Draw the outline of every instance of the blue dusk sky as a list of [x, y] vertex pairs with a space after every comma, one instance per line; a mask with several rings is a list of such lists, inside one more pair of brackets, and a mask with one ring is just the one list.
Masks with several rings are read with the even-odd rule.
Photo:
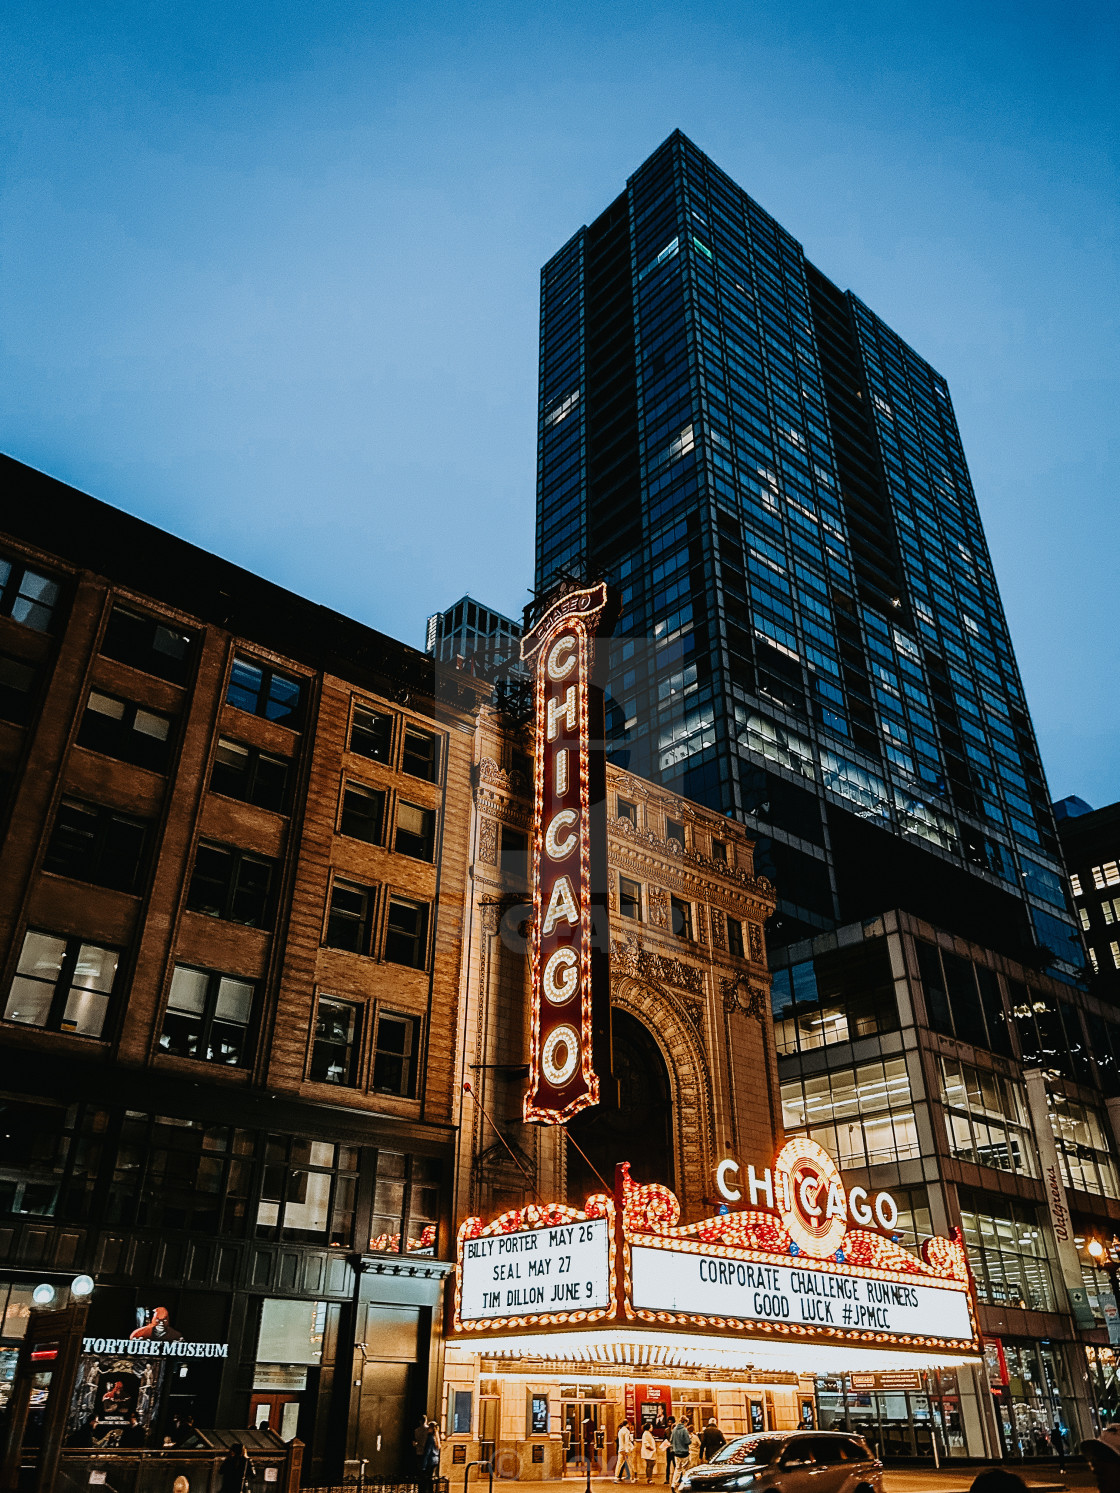
[[1120, 11], [1114, 3], [949, 0], [922, 6], [836, 0], [570, 4], [227, 3], [175, 0], [9, 0], [0, 19], [0, 449], [298, 591], [420, 646], [425, 616], [467, 591], [516, 617], [532, 580], [539, 266], [579, 227], [595, 217], [672, 128], [683, 129], [796, 237], [827, 276], [852, 289], [948, 378], [1054, 796], [1078, 793], [1096, 805], [1120, 799], [1117, 444], [1118, 75]]

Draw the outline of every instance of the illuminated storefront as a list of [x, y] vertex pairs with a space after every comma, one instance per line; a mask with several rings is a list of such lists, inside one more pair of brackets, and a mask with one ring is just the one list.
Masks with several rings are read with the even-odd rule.
[[816, 1375], [875, 1390], [893, 1383], [923, 1391], [936, 1384], [939, 1451], [949, 1455], [951, 1434], [974, 1456], [988, 1455], [975, 1405], [980, 1344], [971, 1282], [961, 1239], [930, 1238], [915, 1255], [891, 1237], [898, 1211], [890, 1194], [845, 1186], [832, 1160], [818, 1145], [804, 1139], [787, 1142], [769, 1168], [722, 1163], [717, 1185], [735, 1208], [683, 1225], [677, 1199], [665, 1186], [633, 1184], [626, 1165], [618, 1167], [614, 1194], [594, 1194], [581, 1211], [565, 1205], [527, 1205], [492, 1220], [469, 1219], [460, 1227], [445, 1373], [445, 1472], [492, 1453], [503, 1476], [554, 1477], [593, 1434], [599, 1460], [612, 1461], [617, 1429], [625, 1417], [639, 1427], [665, 1413], [687, 1417], [698, 1430], [713, 1415], [726, 1432], [816, 1424], [836, 1422], [835, 1407], [817, 1394]]

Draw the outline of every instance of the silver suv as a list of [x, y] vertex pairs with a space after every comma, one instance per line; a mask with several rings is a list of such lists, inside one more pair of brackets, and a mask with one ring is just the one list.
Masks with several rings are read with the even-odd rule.
[[765, 1433], [732, 1438], [707, 1462], [683, 1472], [680, 1487], [692, 1493], [721, 1493], [725, 1490], [749, 1490], [753, 1493], [866, 1493], [882, 1493], [882, 1463], [875, 1458], [862, 1437], [839, 1432], [806, 1431]]

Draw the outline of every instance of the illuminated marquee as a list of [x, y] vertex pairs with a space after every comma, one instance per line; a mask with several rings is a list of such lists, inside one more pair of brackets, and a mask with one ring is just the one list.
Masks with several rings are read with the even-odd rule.
[[898, 1220], [898, 1205], [886, 1190], [873, 1193], [858, 1185], [845, 1190], [837, 1165], [821, 1145], [805, 1137], [796, 1137], [785, 1144], [772, 1164], [759, 1175], [753, 1165], [747, 1167], [746, 1178], [740, 1178], [740, 1165], [732, 1159], [722, 1160], [716, 1168], [716, 1188], [728, 1202], [741, 1202], [745, 1192], [750, 1205], [776, 1214], [801, 1252], [825, 1259], [839, 1248], [850, 1226], [878, 1230], [892, 1236]]
[[521, 642], [522, 658], [535, 664], [535, 794], [532, 849], [533, 902], [530, 1082], [524, 1105], [526, 1121], [558, 1125], [600, 1100], [601, 1084], [609, 1079], [610, 1015], [607, 946], [605, 768], [603, 758], [602, 695], [592, 682], [594, 638], [609, 602], [605, 583], [560, 595]]
[[471, 1218], [459, 1229], [453, 1331], [464, 1336], [556, 1330], [574, 1324], [713, 1335], [745, 1341], [758, 1338], [977, 1354], [980, 1334], [962, 1239], [930, 1238], [916, 1255], [883, 1234], [874, 1208], [891, 1217], [890, 1195], [846, 1191], [831, 1157], [812, 1142], [795, 1139], [787, 1144], [756, 1184], [774, 1191], [770, 1208], [747, 1208], [681, 1226], [676, 1196], [661, 1184], [634, 1185], [627, 1164], [617, 1168], [615, 1197], [593, 1196], [582, 1215], [561, 1207], [528, 1207], [487, 1224]]

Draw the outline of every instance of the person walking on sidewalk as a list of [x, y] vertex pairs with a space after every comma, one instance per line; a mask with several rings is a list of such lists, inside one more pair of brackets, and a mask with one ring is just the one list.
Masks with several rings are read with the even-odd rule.
[[641, 1454], [645, 1466], [646, 1484], [652, 1483], [657, 1454], [657, 1442], [652, 1429], [648, 1424], [643, 1431], [641, 1441]]
[[675, 1429], [675, 1422], [674, 1417], [670, 1415], [667, 1422], [665, 1436], [666, 1465], [665, 1470], [665, 1483], [670, 1486], [675, 1486], [675, 1480], [673, 1474], [675, 1455], [673, 1438]]
[[633, 1482], [636, 1479], [632, 1460], [634, 1449], [634, 1437], [630, 1422], [627, 1418], [619, 1428], [617, 1438], [617, 1457], [614, 1481], [622, 1482], [622, 1472], [626, 1471], [629, 1481]]
[[711, 1417], [701, 1435], [701, 1447], [704, 1463], [710, 1462], [715, 1453], [726, 1443], [726, 1438], [719, 1428], [715, 1418]]
[[1065, 1466], [1065, 1435], [1060, 1422], [1056, 1417], [1051, 1434], [1051, 1443], [1059, 1465], [1059, 1471], [1064, 1474]]
[[672, 1486], [676, 1487], [689, 1462], [691, 1447], [691, 1437], [689, 1428], [683, 1417], [674, 1425], [670, 1437], [669, 1444], [673, 1459]]

